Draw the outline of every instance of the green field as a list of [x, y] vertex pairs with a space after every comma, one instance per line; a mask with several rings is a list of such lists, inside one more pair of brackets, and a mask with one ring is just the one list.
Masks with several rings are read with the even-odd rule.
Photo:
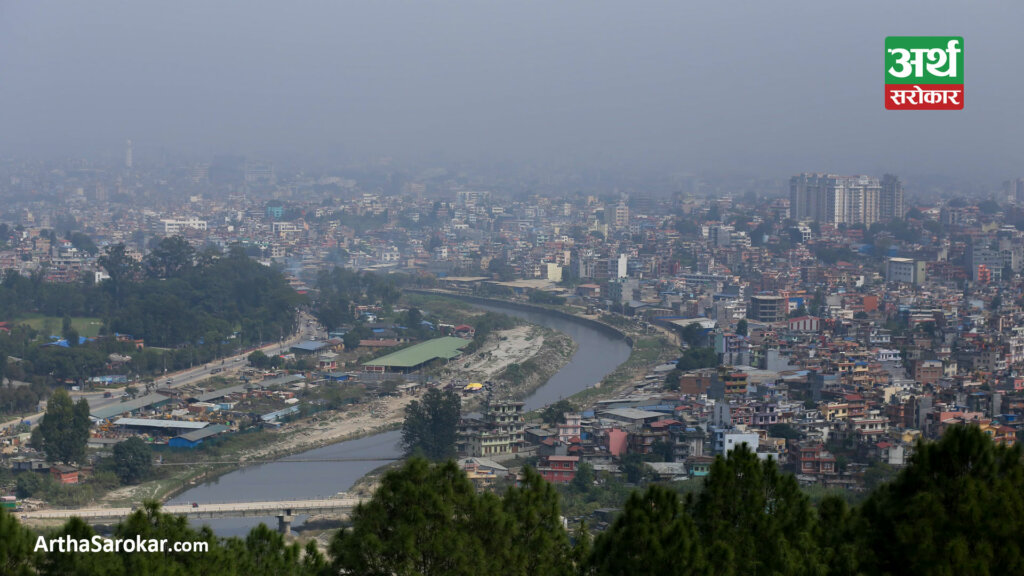
[[[51, 334], [44, 334], [44, 337], [52, 335], [60, 335], [62, 331], [62, 325], [63, 319], [59, 317], [50, 317], [38, 314], [27, 314], [11, 322], [11, 324], [28, 324], [34, 329], [42, 331], [44, 327], [48, 327]], [[72, 327], [77, 330], [80, 336], [89, 337], [96, 337], [102, 324], [102, 320], [98, 318], [78, 317], [72, 317]]]

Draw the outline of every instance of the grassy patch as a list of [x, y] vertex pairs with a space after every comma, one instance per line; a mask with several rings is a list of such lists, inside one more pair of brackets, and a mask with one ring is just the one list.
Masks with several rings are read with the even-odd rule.
[[473, 318], [484, 314], [483, 310], [471, 308], [449, 296], [430, 295], [411, 293], [403, 293], [403, 298], [408, 305], [441, 317], [450, 322], [470, 323]]
[[[59, 335], [62, 330], [62, 326], [63, 318], [38, 314], [26, 314], [13, 321], [16, 324], [27, 324], [36, 330], [43, 332], [49, 331], [49, 334], [43, 334], [44, 338], [53, 335]], [[89, 337], [96, 337], [102, 324], [102, 320], [98, 318], [80, 317], [71, 317], [72, 327], [78, 332], [80, 336]]]

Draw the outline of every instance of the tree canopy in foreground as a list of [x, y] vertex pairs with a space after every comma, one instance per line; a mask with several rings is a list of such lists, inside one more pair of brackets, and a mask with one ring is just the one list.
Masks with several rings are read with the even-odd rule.
[[[453, 461], [434, 464], [418, 457], [385, 474], [375, 495], [352, 512], [351, 527], [333, 536], [326, 556], [312, 543], [301, 548], [261, 524], [245, 538], [217, 538], [208, 528], [194, 529], [185, 519], [161, 513], [157, 504], [148, 504], [115, 528], [115, 536], [207, 542], [210, 552], [189, 554], [34, 552], [37, 536], [0, 509], [0, 574], [84, 575], [163, 574], [326, 576], [344, 574], [403, 576], [497, 576], [744, 575], [889, 575], [1024, 574], [1021, 536], [1024, 532], [1024, 468], [1020, 448], [997, 447], [978, 427], [952, 427], [938, 443], [919, 443], [910, 463], [895, 479], [876, 488], [863, 506], [851, 508], [837, 496], [824, 499], [815, 511], [792, 478], [744, 447], [716, 460], [701, 492], [684, 498], [659, 484], [631, 495], [617, 519], [592, 542], [581, 526], [570, 536], [562, 521], [557, 492], [529, 467], [517, 484], [502, 495], [478, 491]], [[69, 535], [91, 539], [94, 530], [77, 518], [45, 536]]]

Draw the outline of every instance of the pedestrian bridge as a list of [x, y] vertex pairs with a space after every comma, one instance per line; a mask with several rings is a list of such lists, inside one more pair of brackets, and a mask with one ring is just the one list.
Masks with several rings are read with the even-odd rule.
[[[192, 519], [205, 519], [247, 517], [274, 516], [278, 517], [278, 530], [285, 534], [290, 533], [290, 525], [296, 515], [315, 514], [341, 514], [350, 512], [363, 499], [340, 495], [336, 498], [309, 500], [298, 500], [201, 504], [194, 506], [190, 504], [164, 505], [160, 508], [162, 512]], [[138, 508], [83, 508], [81, 509], [45, 510], [22, 512], [19, 517], [26, 519], [51, 520], [65, 520], [75, 516], [89, 523], [115, 522], [125, 519]]]

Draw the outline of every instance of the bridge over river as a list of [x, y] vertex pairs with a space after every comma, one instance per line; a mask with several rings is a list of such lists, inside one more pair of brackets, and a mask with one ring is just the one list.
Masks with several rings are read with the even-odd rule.
[[[193, 519], [229, 518], [261, 516], [276, 516], [278, 520], [278, 530], [284, 534], [289, 534], [294, 516], [302, 514], [342, 514], [350, 511], [361, 502], [362, 498], [342, 496], [328, 499], [201, 504], [194, 506], [190, 504], [165, 505], [160, 508], [163, 512]], [[52, 520], [65, 520], [75, 516], [94, 524], [121, 521], [134, 512], [137, 508], [82, 508], [84, 509], [44, 510], [24, 512], [20, 515], [23, 519]]]

